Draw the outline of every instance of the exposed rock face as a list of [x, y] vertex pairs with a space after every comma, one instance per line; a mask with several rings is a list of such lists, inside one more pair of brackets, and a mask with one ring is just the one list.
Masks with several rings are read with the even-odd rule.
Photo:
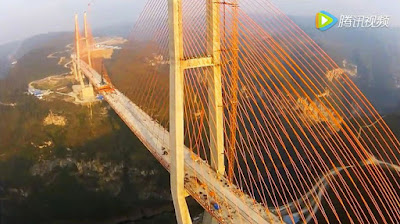
[[30, 169], [30, 173], [34, 176], [40, 176], [42, 177], [52, 172], [56, 167], [64, 168], [75, 164], [76, 161], [73, 159], [69, 158], [67, 159], [61, 159], [49, 160], [45, 160], [41, 162], [36, 164]]
[[43, 149], [51, 147], [53, 144], [53, 142], [51, 141], [46, 141], [42, 143], [43, 144], [38, 145], [33, 142], [31, 142], [31, 145], [36, 148], [39, 149]]
[[343, 60], [343, 68], [346, 74], [347, 74], [351, 77], [357, 77], [358, 73], [358, 66], [350, 63], [346, 60]]
[[57, 168], [76, 168], [74, 175], [80, 179], [84, 184], [84, 180], [90, 177], [96, 178], [97, 182], [96, 186], [88, 187], [95, 191], [104, 190], [108, 191], [115, 195], [116, 195], [121, 191], [122, 183], [121, 178], [122, 174], [123, 164], [122, 163], [116, 164], [109, 162], [103, 163], [98, 160], [82, 161], [83, 160], [78, 161], [72, 158], [67, 158], [65, 159], [45, 160], [41, 162], [36, 164], [32, 167], [30, 171], [33, 176], [39, 176], [44, 177], [52, 174], [53, 170]]
[[[38, 176], [42, 177], [51, 176], [55, 173], [58, 168], [72, 168], [73, 172], [73, 175], [77, 177], [81, 183], [91, 190], [96, 191], [108, 191], [114, 195], [118, 195], [121, 192], [123, 184], [123, 171], [125, 167], [123, 163], [103, 162], [97, 159], [87, 161], [81, 160], [77, 160], [73, 158], [44, 160], [36, 164], [30, 169], [30, 173], [34, 176]], [[129, 178], [131, 180], [135, 180], [157, 175], [158, 173], [157, 169], [151, 170], [140, 169], [134, 168], [127, 169]], [[157, 198], [161, 199], [170, 197], [169, 195], [156, 193], [149, 189], [149, 191], [145, 190], [139, 196], [140, 199]], [[88, 185], [84, 183], [89, 178], [94, 178], [97, 180], [95, 185], [90, 184]]]
[[151, 58], [146, 57], [144, 61], [153, 67], [157, 65], [165, 65], [170, 63], [168, 61], [164, 59], [163, 55], [159, 55], [154, 53], [153, 54]]
[[51, 110], [49, 114], [44, 120], [43, 123], [46, 126], [53, 125], [60, 126], [64, 127], [66, 125], [67, 121], [67, 119], [65, 117], [53, 114]]
[[298, 109], [302, 112], [301, 114], [304, 118], [306, 121], [310, 123], [310, 125], [314, 125], [318, 123], [325, 122], [329, 123], [334, 127], [336, 131], [339, 131], [343, 122], [342, 118], [337, 116], [332, 110], [325, 105], [320, 102], [316, 100], [314, 102], [310, 103], [307, 99], [303, 98], [298, 98], [297, 103], [297, 109]]
[[344, 74], [345, 74], [345, 71], [343, 69], [339, 68], [331, 70], [326, 73], [326, 76], [329, 81], [337, 80], [338, 79]]

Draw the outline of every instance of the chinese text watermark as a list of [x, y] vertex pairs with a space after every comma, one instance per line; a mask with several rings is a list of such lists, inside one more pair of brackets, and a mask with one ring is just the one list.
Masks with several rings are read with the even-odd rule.
[[361, 15], [341, 15], [339, 24], [338, 28], [388, 28], [390, 23], [390, 16], [384, 15], [373, 15], [369, 16]]

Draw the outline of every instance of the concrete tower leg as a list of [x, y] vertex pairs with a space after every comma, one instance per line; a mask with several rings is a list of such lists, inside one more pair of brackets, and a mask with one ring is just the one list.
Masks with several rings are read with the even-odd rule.
[[210, 137], [211, 167], [216, 171], [218, 175], [224, 175], [225, 170], [224, 159], [224, 155], [223, 110], [222, 96], [221, 71], [221, 54], [220, 31], [220, 3], [215, 0], [207, 0], [207, 6], [208, 40], [208, 51], [211, 55], [213, 59], [213, 65], [211, 68], [207, 78], [208, 82], [208, 93], [209, 115]]
[[92, 46], [89, 45], [92, 43], [89, 43], [89, 33], [87, 21], [87, 14], [85, 11], [84, 16], [84, 25], [85, 39], [87, 55], [88, 59], [88, 63], [90, 67], [92, 67], [92, 63], [91, 54]]
[[[207, 34], [208, 39], [207, 41], [208, 51], [213, 59], [213, 65], [210, 70], [208, 78], [209, 123], [210, 131], [210, 153], [211, 167], [216, 171], [218, 175], [223, 176], [225, 171], [224, 156], [223, 109], [222, 97], [221, 70], [221, 51], [220, 28], [220, 3], [215, 0], [207, 0]], [[203, 219], [203, 224], [214, 224], [219, 223], [209, 213], [205, 212]]]
[[184, 88], [184, 76], [182, 64], [183, 54], [182, 20], [182, 15], [181, 0], [169, 0], [169, 22], [170, 34], [169, 41], [170, 63], [170, 107], [169, 111], [170, 121], [170, 135], [171, 157], [171, 165], [170, 169], [171, 181], [171, 190], [176, 214], [177, 222], [180, 224], [192, 224], [185, 197], [184, 180], [185, 173], [184, 168]]
[[75, 62], [72, 62], [72, 70], [76, 81], [78, 81], [78, 78], [77, 65]]
[[81, 85], [81, 88], [84, 89], [85, 87], [84, 83], [83, 78], [80, 67], [80, 39], [79, 30], [78, 15], [75, 15], [75, 38], [76, 44], [75, 42], [76, 51], [76, 55], [77, 63], [76, 61], [77, 67], [77, 73], [79, 81]]

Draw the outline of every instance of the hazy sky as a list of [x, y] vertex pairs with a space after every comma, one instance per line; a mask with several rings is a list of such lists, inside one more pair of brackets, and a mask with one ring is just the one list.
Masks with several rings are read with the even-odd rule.
[[88, 3], [92, 2], [90, 10], [90, 19], [92, 27], [107, 26], [121, 23], [130, 22], [133, 24], [146, 1], [144, 0], [0, 0], [0, 43], [2, 43], [25, 38], [37, 34], [55, 31], [72, 31], [74, 27], [74, 14], [79, 13], [81, 14], [88, 9]]
[[[146, 0], [44, 0], [0, 0], [0, 43], [22, 39], [37, 34], [55, 31], [68, 31], [73, 29], [73, 17], [74, 13], [83, 13], [87, 8], [89, 2], [93, 2], [91, 9], [90, 21], [93, 27], [106, 26], [126, 22], [134, 22], [143, 6]], [[392, 16], [392, 25], [400, 26], [400, 0], [271, 0], [285, 12], [291, 15], [313, 16], [317, 11], [324, 10], [328, 11], [335, 15], [346, 14], [387, 14]]]

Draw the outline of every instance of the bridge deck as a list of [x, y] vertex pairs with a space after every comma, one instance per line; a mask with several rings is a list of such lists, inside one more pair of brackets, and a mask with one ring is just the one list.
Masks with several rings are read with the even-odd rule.
[[[217, 177], [217, 175], [206, 162], [185, 148], [185, 188], [192, 197], [194, 198], [216, 218], [222, 223], [282, 223], [284, 222], [262, 205], [256, 202], [250, 197], [235, 186], [231, 184], [223, 177]], [[170, 163], [169, 152], [169, 134], [167, 130], [154, 120], [118, 90], [111, 93], [104, 93], [104, 98], [132, 131], [165, 168], [169, 170]], [[80, 61], [81, 69], [92, 85], [96, 88], [100, 88], [101, 76], [97, 72], [88, 66], [85, 62]], [[215, 210], [213, 204], [219, 204], [220, 209]], [[72, 60], [77, 60], [73, 55]]]

